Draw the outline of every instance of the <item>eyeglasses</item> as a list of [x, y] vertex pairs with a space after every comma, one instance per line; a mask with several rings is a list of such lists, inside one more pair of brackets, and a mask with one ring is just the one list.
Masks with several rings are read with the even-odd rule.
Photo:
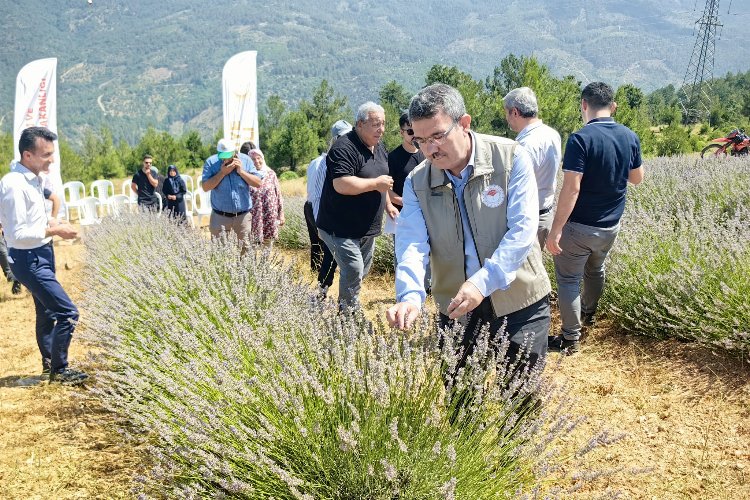
[[437, 134], [426, 139], [416, 138], [411, 141], [413, 146], [419, 149], [428, 143], [431, 145], [440, 146], [443, 144], [446, 138], [455, 127], [458, 121], [454, 120], [450, 128], [446, 131], [442, 133]]
[[401, 131], [404, 132], [406, 132], [409, 136], [413, 136], [414, 134], [414, 133], [413, 129], [409, 128], [407, 129], [403, 129], [402, 127]]

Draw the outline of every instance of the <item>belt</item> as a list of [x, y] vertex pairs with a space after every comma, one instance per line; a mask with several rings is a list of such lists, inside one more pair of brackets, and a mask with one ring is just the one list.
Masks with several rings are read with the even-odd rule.
[[245, 214], [249, 212], [249, 210], [247, 210], [235, 213], [231, 213], [225, 212], [215, 209], [213, 209], [213, 212], [217, 213], [217, 214], [225, 217], [229, 217], [231, 218], [240, 216]]
[[543, 215], [550, 212], [552, 207], [548, 207], [550, 208], [543, 209], [539, 211], [539, 215]]

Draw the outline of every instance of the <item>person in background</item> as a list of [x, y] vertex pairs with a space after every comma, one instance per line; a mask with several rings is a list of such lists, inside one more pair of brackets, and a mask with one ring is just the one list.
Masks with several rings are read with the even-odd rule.
[[388, 154], [388, 160], [389, 174], [393, 179], [393, 188], [390, 194], [390, 201], [400, 211], [403, 205], [402, 199], [404, 182], [409, 173], [418, 165], [425, 160], [424, 154], [411, 143], [414, 133], [408, 118], [408, 113], [403, 113], [399, 119], [400, 135], [402, 139], [402, 143]]
[[183, 221], [186, 220], [186, 207], [184, 197], [187, 192], [185, 182], [180, 176], [176, 165], [169, 165], [166, 178], [163, 185], [162, 192], [165, 202], [165, 209], [171, 217], [178, 218]]
[[631, 130], [613, 120], [612, 115], [616, 109], [613, 89], [603, 82], [592, 82], [582, 90], [580, 105], [584, 126], [568, 138], [562, 166], [563, 182], [554, 219], [546, 244], [553, 257], [558, 289], [558, 303], [562, 324], [560, 334], [548, 338], [550, 350], [563, 351], [571, 354], [580, 350], [581, 328], [594, 325], [596, 310], [605, 285], [605, 260], [615, 241], [620, 228], [620, 220], [625, 208], [628, 183], [638, 185], [644, 178], [639, 137]]
[[317, 272], [317, 279], [319, 295], [322, 299], [326, 297], [328, 288], [332, 285], [337, 264], [326, 244], [320, 239], [317, 226], [315, 222], [319, 211], [321, 196], [327, 170], [326, 158], [328, 152], [338, 138], [353, 130], [351, 124], [344, 120], [338, 120], [331, 126], [331, 137], [327, 151], [311, 161], [306, 171], [307, 181], [307, 199], [304, 206], [305, 219], [311, 244], [310, 255], [310, 264], [312, 272]]
[[260, 149], [253, 149], [248, 152], [255, 167], [263, 176], [260, 187], [251, 188], [252, 204], [252, 227], [251, 232], [253, 242], [271, 247], [274, 240], [278, 239], [279, 227], [285, 223], [285, 218], [283, 206], [283, 199], [278, 178], [273, 170], [266, 165], [264, 155]]
[[558, 132], [545, 124], [538, 117], [539, 110], [535, 93], [528, 87], [520, 87], [510, 91], [503, 99], [506, 120], [513, 131], [517, 133], [516, 139], [524, 148], [531, 158], [537, 183], [539, 202], [539, 225], [537, 235], [540, 247], [543, 248], [552, 223], [556, 178], [561, 158], [561, 139]]
[[[402, 139], [402, 143], [388, 154], [389, 175], [393, 178], [394, 184], [386, 200], [386, 212], [392, 219], [401, 210], [403, 203], [402, 199], [404, 182], [411, 171], [425, 159], [424, 154], [411, 143], [414, 133], [408, 118], [408, 113], [403, 113], [399, 119], [400, 135]], [[425, 275], [425, 289], [429, 295], [431, 288], [431, 269], [428, 262]], [[396, 254], [394, 250], [394, 259], [397, 266]], [[395, 232], [393, 236], [395, 250]]]
[[135, 174], [132, 179], [131, 186], [131, 190], [137, 194], [137, 202], [139, 207], [148, 210], [158, 210], [159, 202], [157, 195], [158, 179], [158, 174], [153, 167], [153, 159], [151, 155], [147, 154], [143, 156], [142, 167]]
[[22, 291], [22, 285], [14, 276], [9, 264], [8, 257], [8, 251], [6, 242], [4, 236], [0, 234], [0, 266], [8, 282], [12, 283], [11, 291], [13, 295], [19, 295]]
[[246, 249], [251, 234], [252, 216], [251, 187], [260, 187], [263, 174], [258, 172], [249, 156], [237, 151], [235, 144], [231, 139], [223, 138], [217, 142], [217, 153], [208, 158], [204, 163], [202, 177], [202, 188], [207, 192], [211, 192], [211, 201], [212, 211], [209, 222], [209, 229], [213, 237], [220, 237], [222, 232], [233, 232]]
[[55, 274], [55, 259], [52, 237], [58, 236], [64, 239], [74, 239], [78, 233], [69, 223], [47, 218], [39, 173], [47, 172], [54, 161], [54, 145], [57, 135], [44, 127], [31, 127], [22, 131], [18, 147], [21, 157], [18, 168], [5, 175], [0, 182], [0, 222], [3, 226], [8, 247], [10, 266], [16, 279], [24, 285], [33, 296], [36, 314], [36, 337], [42, 360], [42, 376], [49, 376], [49, 381], [70, 384], [81, 384], [88, 376], [83, 372], [70, 368], [68, 362], [68, 350], [79, 315], [78, 310], [60, 284]]
[[388, 175], [387, 152], [381, 140], [385, 127], [385, 113], [382, 107], [372, 102], [367, 102], [359, 106], [355, 118], [355, 128], [337, 140], [329, 151], [326, 162], [327, 172], [321, 197], [320, 208], [316, 221], [320, 237], [332, 252], [340, 271], [338, 304], [342, 311], [359, 308], [359, 297], [362, 281], [372, 266], [375, 238], [381, 233], [386, 195], [393, 185], [393, 179]]
[[256, 149], [256, 144], [252, 141], [245, 141], [240, 147], [240, 153], [242, 153], [248, 155], [251, 150]]

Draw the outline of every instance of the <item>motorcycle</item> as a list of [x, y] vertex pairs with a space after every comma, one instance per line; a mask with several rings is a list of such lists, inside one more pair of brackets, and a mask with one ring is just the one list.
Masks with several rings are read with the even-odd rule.
[[701, 158], [708, 156], [710, 157], [725, 156], [730, 153], [733, 156], [740, 156], [750, 154], [750, 137], [745, 134], [744, 130], [738, 129], [733, 129], [727, 136], [713, 139], [711, 144], [707, 145], [701, 152]]

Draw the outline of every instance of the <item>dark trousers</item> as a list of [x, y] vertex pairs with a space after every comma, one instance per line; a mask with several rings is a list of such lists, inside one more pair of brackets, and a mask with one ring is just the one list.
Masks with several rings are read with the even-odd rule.
[[55, 260], [53, 246], [49, 244], [30, 250], [9, 249], [9, 255], [12, 261], [10, 265], [16, 279], [24, 285], [33, 296], [36, 313], [36, 337], [44, 366], [49, 363], [53, 372], [62, 372], [68, 365], [68, 350], [79, 315], [78, 310], [57, 280], [55, 274]]
[[318, 271], [318, 276], [317, 281], [320, 286], [327, 288], [331, 286], [337, 265], [333, 256], [326, 244], [319, 238], [318, 231], [315, 221], [311, 202], [306, 201], [304, 205], [304, 211], [305, 219], [311, 244], [310, 257], [310, 266], [312, 271]]
[[[504, 334], [509, 338], [510, 345], [506, 354], [506, 358], [510, 366], [519, 361], [518, 366], [514, 368], [513, 373], [519, 373], [526, 368], [530, 370], [545, 358], [550, 327], [550, 317], [549, 296], [527, 307], [504, 316], [495, 317], [489, 297], [485, 298], [476, 309], [469, 314], [467, 325], [464, 329], [462, 338], [456, 347], [463, 351], [456, 370], [464, 366], [468, 358], [472, 353], [480, 331], [485, 324], [489, 324], [489, 330], [492, 341], [500, 345], [499, 331], [507, 318], [507, 323]], [[439, 319], [441, 328], [451, 327], [454, 321], [441, 313]], [[519, 352], [524, 357], [528, 352], [528, 361], [518, 360]]]

